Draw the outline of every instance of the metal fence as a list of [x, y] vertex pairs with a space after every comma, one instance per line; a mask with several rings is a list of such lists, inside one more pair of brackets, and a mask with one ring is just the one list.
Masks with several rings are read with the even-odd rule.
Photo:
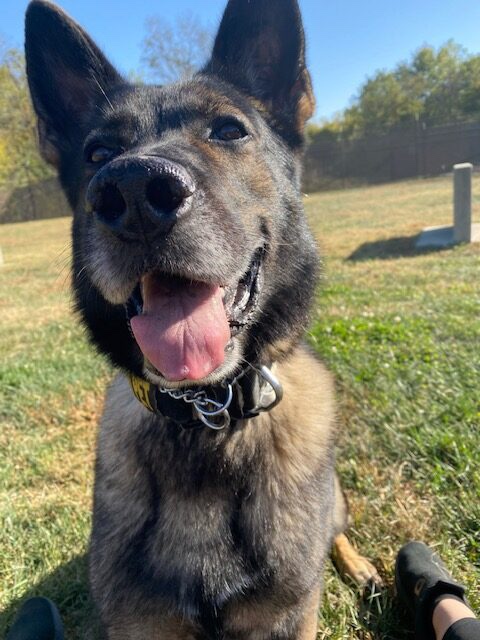
[[70, 215], [70, 210], [59, 184], [57, 178], [49, 178], [38, 182], [34, 182], [25, 186], [16, 188], [8, 192], [0, 193], [0, 223], [19, 222]]
[[336, 183], [340, 186], [358, 182], [381, 182], [392, 181], [419, 176], [434, 176], [451, 170], [454, 163], [465, 162], [480, 163], [480, 122], [471, 122], [432, 127], [427, 127], [417, 124], [392, 131], [383, 135], [372, 135], [349, 140], [326, 139], [319, 136], [311, 142], [306, 151], [304, 167], [304, 188], [308, 191], [329, 187]]

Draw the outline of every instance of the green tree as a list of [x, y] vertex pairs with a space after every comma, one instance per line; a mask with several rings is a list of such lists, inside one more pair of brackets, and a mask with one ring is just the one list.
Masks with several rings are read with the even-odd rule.
[[382, 70], [377, 72], [362, 85], [351, 107], [347, 108], [340, 117], [335, 119], [335, 125], [346, 137], [375, 132], [383, 132], [407, 123], [419, 122], [429, 126], [445, 124], [468, 119], [480, 119], [480, 56], [468, 55], [464, 48], [450, 40], [437, 50], [430, 46], [423, 46], [414, 53], [409, 61], [400, 63], [392, 71]]
[[468, 58], [461, 67], [462, 85], [462, 90], [460, 98], [461, 110], [464, 115], [470, 119], [480, 117], [480, 55]]
[[52, 171], [41, 158], [37, 150], [36, 129], [36, 121], [31, 104], [28, 89], [23, 56], [19, 50], [6, 47], [4, 42], [0, 42], [0, 185], [7, 187], [27, 186], [39, 180], [52, 175]]

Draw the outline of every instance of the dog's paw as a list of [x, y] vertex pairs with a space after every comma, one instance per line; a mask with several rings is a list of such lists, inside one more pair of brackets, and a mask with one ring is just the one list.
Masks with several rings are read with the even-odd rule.
[[362, 587], [373, 586], [381, 587], [383, 583], [382, 580], [375, 567], [368, 559], [360, 555], [358, 555], [349, 565], [345, 570], [346, 574], [358, 585]]
[[339, 534], [335, 539], [332, 554], [333, 559], [342, 577], [347, 577], [354, 581], [359, 587], [381, 587], [383, 582], [374, 565], [367, 559], [359, 554], [349, 541], [345, 534]]

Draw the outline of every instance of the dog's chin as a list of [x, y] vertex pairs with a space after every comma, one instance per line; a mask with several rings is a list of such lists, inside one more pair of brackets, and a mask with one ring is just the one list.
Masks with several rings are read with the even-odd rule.
[[191, 388], [209, 386], [214, 386], [231, 379], [240, 371], [244, 362], [243, 358], [242, 336], [237, 336], [231, 339], [231, 345], [228, 351], [225, 355], [225, 359], [223, 363], [208, 375], [199, 379], [191, 380], [187, 378], [180, 381], [167, 380], [152, 364], [147, 358], [144, 358], [143, 375], [148, 381], [155, 385], [166, 389]]

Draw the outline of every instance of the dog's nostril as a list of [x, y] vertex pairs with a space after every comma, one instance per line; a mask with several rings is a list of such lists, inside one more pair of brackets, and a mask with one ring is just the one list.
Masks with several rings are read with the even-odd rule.
[[102, 190], [95, 206], [95, 213], [105, 222], [114, 222], [125, 214], [127, 208], [126, 203], [119, 189], [114, 184], [106, 184]]
[[168, 177], [156, 177], [147, 185], [146, 192], [146, 196], [149, 203], [153, 208], [164, 213], [171, 213], [179, 207], [187, 196], [191, 195], [191, 193], [182, 182]]

